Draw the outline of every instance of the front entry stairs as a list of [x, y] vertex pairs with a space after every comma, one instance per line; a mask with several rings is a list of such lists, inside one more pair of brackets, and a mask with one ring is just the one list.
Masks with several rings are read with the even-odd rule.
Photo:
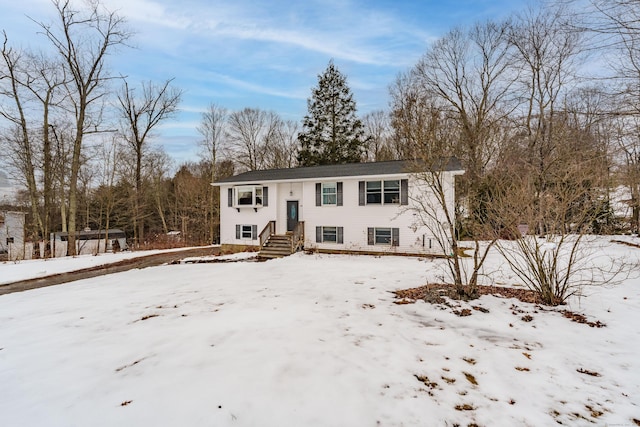
[[301, 249], [304, 241], [304, 223], [299, 221], [294, 230], [285, 234], [275, 234], [275, 221], [270, 221], [260, 234], [260, 249], [258, 257], [264, 259], [268, 259], [281, 258], [292, 254]]

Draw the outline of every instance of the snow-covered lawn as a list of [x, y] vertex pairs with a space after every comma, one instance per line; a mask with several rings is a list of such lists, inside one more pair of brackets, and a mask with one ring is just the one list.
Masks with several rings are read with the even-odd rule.
[[[613, 288], [590, 288], [585, 296], [556, 311], [489, 295], [462, 307], [478, 306], [490, 311], [472, 310], [472, 316], [458, 317], [449, 308], [423, 303], [395, 305], [392, 290], [419, 286], [440, 276], [439, 261], [414, 258], [297, 254], [287, 258], [260, 263], [250, 262], [172, 265], [137, 270], [0, 297], [0, 426], [415, 426], [466, 425], [499, 426], [588, 425], [632, 425], [640, 416], [640, 280], [634, 277]], [[563, 309], [579, 312], [608, 326], [596, 329], [564, 318], [558, 311]], [[607, 243], [602, 250], [608, 255], [639, 257], [640, 249]], [[494, 254], [491, 265], [501, 265]]]

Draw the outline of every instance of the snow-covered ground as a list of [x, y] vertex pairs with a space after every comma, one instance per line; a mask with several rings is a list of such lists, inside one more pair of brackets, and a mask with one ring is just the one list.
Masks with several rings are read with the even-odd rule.
[[129, 251], [114, 253], [102, 253], [94, 255], [85, 255], [70, 257], [30, 260], [10, 261], [0, 262], [0, 285], [22, 280], [38, 278], [56, 274], [79, 270], [118, 262], [123, 260], [141, 257], [161, 253], [174, 252], [192, 249], [188, 247], [165, 250]]
[[[423, 303], [395, 305], [392, 290], [420, 286], [441, 276], [441, 261], [415, 258], [297, 254], [287, 258], [260, 263], [250, 262], [170, 265], [131, 271], [57, 286], [0, 296], [0, 426], [17, 426], [435, 426], [446, 425], [519, 426], [568, 425], [632, 425], [640, 416], [640, 280], [633, 277], [614, 287], [587, 289], [583, 296], [558, 309], [541, 308], [512, 299], [485, 296], [461, 307], [483, 307], [467, 317], [457, 317], [449, 308]], [[639, 260], [640, 249], [600, 240], [599, 254]], [[566, 309], [585, 314], [589, 320], [603, 322], [608, 326], [596, 329], [564, 318], [558, 311]], [[494, 253], [489, 265], [497, 270], [502, 263]], [[500, 281], [509, 281], [511, 276], [505, 271]]]

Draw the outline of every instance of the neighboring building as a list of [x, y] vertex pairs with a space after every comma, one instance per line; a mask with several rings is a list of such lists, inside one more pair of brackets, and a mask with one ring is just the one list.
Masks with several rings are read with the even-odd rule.
[[[95, 254], [128, 249], [125, 232], [119, 229], [109, 229], [107, 233], [103, 230], [93, 230], [87, 229], [76, 233], [76, 255]], [[68, 232], [51, 233], [50, 239], [51, 243], [51, 253], [53, 257], [63, 257], [67, 255], [68, 251]]]
[[[395, 253], [416, 254], [439, 254], [443, 252], [428, 229], [420, 223], [414, 204], [417, 197], [430, 193], [411, 170], [412, 163], [407, 161], [347, 164], [246, 172], [211, 184], [221, 187], [220, 225], [221, 244], [225, 246], [266, 248], [276, 246], [333, 252]], [[442, 173], [450, 212], [454, 212], [455, 176], [465, 173], [456, 159], [451, 159], [445, 166]]]
[[[30, 252], [25, 258], [25, 213], [13, 211], [0, 211], [0, 253], [7, 253], [9, 260], [31, 259]], [[32, 249], [32, 245], [29, 247]]]

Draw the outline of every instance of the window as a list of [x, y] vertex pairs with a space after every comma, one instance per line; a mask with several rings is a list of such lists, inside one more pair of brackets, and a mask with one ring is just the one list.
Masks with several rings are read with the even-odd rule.
[[315, 202], [316, 206], [343, 206], [343, 182], [329, 182], [327, 183], [315, 183]]
[[392, 180], [390, 181], [384, 181], [384, 204], [400, 204], [400, 180]]
[[322, 205], [337, 205], [337, 183], [322, 183]]
[[370, 181], [366, 183], [366, 204], [382, 204], [382, 190], [380, 181]]
[[367, 228], [368, 234], [368, 244], [372, 245], [399, 246], [399, 228], [372, 228]]
[[359, 186], [360, 196], [359, 201], [359, 205], [378, 204], [395, 204], [408, 205], [408, 180], [404, 179], [402, 180], [370, 181], [360, 181]]
[[240, 187], [236, 189], [237, 201], [237, 206], [250, 206], [254, 204], [254, 187]]
[[391, 243], [391, 229], [389, 228], [375, 228], [375, 237], [374, 244], [379, 245], [390, 245]]
[[343, 244], [343, 227], [329, 226], [317, 226], [316, 229], [316, 243], [332, 243]]
[[258, 236], [257, 235], [257, 225], [247, 225], [244, 224], [240, 225], [236, 225], [236, 239], [256, 240]]
[[252, 233], [251, 226], [249, 225], [242, 225], [241, 228], [241, 238], [244, 239], [251, 239], [252, 237]]
[[242, 186], [229, 189], [229, 206], [238, 207], [254, 207], [267, 206], [268, 187], [256, 186]]

